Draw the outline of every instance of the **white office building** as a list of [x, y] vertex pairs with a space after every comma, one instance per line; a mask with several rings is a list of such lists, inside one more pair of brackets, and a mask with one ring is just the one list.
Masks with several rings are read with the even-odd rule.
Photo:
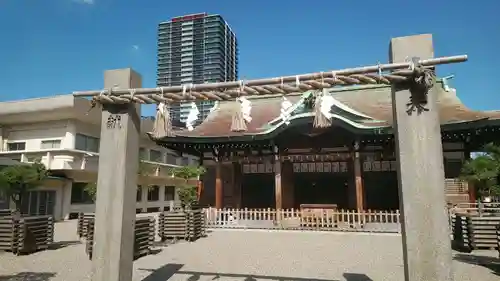
[[[51, 171], [51, 177], [38, 188], [26, 195], [21, 208], [24, 213], [33, 215], [52, 214], [56, 220], [67, 219], [81, 212], [94, 212], [94, 204], [84, 190], [85, 185], [90, 182], [96, 182], [99, 154], [101, 114], [97, 112], [87, 113], [90, 107], [89, 100], [68, 95], [6, 102], [0, 102], [0, 157], [13, 159], [27, 163], [39, 160]], [[150, 212], [159, 211], [170, 205], [170, 201], [176, 199], [175, 187], [172, 187], [171, 168], [181, 165], [197, 165], [198, 161], [196, 157], [179, 155], [172, 151], [158, 146], [147, 137], [146, 132], [151, 132], [154, 122], [152, 118], [144, 118], [141, 123], [142, 137], [140, 147], [140, 156], [148, 176], [140, 177], [137, 192], [137, 212]], [[0, 202], [0, 209], [11, 203], [4, 197]]]

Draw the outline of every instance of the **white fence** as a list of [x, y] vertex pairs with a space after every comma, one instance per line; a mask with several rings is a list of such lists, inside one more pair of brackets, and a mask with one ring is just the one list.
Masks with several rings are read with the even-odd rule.
[[311, 210], [285, 209], [281, 210], [269, 209], [223, 209], [205, 208], [207, 228], [264, 229], [310, 230], [329, 231], [351, 231], [374, 232], [400, 232], [400, 216], [399, 211], [371, 211], [359, 212], [347, 210], [331, 210], [325, 209]]
[[[334, 231], [373, 232], [379, 232], [400, 233], [401, 229], [400, 225], [401, 219], [399, 210], [393, 211], [381, 211], [369, 210], [361, 212], [349, 210], [311, 209], [284, 209], [280, 210], [270, 209], [233, 209], [227, 208], [223, 209], [209, 208], [204, 209], [207, 228], [218, 229], [256, 229], [279, 230], [301, 230]], [[456, 213], [500, 213], [500, 203], [483, 204], [479, 208], [477, 204], [469, 203], [465, 203], [448, 209], [450, 221], [449, 227], [451, 232], [454, 219]], [[143, 215], [152, 215], [150, 214], [140, 214]]]

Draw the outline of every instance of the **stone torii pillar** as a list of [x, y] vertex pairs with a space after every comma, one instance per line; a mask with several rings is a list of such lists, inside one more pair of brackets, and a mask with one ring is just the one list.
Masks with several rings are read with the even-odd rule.
[[[422, 104], [427, 110], [408, 112], [409, 107], [412, 106], [410, 98], [412, 94], [406, 85], [393, 85], [392, 90], [392, 102], [398, 166], [397, 172], [398, 176], [399, 193], [402, 222], [402, 237], [405, 281], [453, 281], [452, 266], [452, 255], [445, 201], [443, 156], [440, 125], [436, 86], [430, 89], [427, 96], [427, 104]], [[418, 57], [422, 59], [429, 59], [434, 57], [432, 35], [426, 34], [413, 36], [393, 38], [390, 44], [390, 62], [403, 62], [407, 58]]]
[[[133, 259], [133, 254], [136, 194], [141, 115], [140, 110], [140, 104], [130, 104], [115, 104], [103, 105], [102, 112], [97, 191], [97, 197], [95, 217], [95, 231], [92, 264], [93, 274], [92, 281], [132, 281]], [[104, 88], [141, 88], [141, 76], [131, 69], [107, 70], [104, 75]]]

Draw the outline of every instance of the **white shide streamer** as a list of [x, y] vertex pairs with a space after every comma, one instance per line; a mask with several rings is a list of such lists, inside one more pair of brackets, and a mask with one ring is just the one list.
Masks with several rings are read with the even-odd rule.
[[191, 102], [190, 106], [191, 106], [190, 110], [186, 119], [186, 128], [190, 131], [194, 130], [194, 126], [193, 126], [198, 119], [198, 117], [200, 113], [197, 107], [195, 102]]
[[239, 100], [241, 104], [241, 110], [243, 117], [247, 123], [250, 123], [252, 119], [251, 114], [251, 108], [252, 110], [251, 102], [247, 99], [244, 97], [240, 97]]
[[328, 119], [330, 119], [334, 116], [333, 115], [331, 112], [332, 107], [335, 103], [335, 99], [329, 94], [325, 94], [320, 97], [321, 99], [320, 110], [323, 115]]
[[214, 104], [210, 109], [210, 113], [211, 113], [216, 110], [219, 104], [219, 101], [215, 101]]
[[293, 106], [291, 102], [284, 96], [283, 95], [283, 100], [281, 104], [281, 112], [280, 117], [286, 125], [289, 125], [290, 123], [289, 118], [290, 120], [290, 115], [289, 108], [291, 108]]

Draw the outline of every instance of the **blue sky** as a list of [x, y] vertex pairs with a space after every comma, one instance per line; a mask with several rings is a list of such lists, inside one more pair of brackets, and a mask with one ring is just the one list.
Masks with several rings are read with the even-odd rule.
[[[263, 1], [197, 0], [188, 1], [132, 0], [0, 0], [0, 66], [0, 101], [70, 93], [76, 90], [100, 89], [103, 85], [103, 71], [107, 69], [131, 67], [142, 74], [144, 87], [155, 87], [156, 59], [156, 32], [158, 23], [180, 15], [203, 12], [221, 14], [235, 31], [239, 41], [240, 55], [240, 78], [251, 79], [323, 71], [388, 62], [388, 44], [391, 37], [433, 32], [436, 56], [469, 54], [469, 62], [439, 67], [438, 76], [455, 74], [453, 85], [464, 103], [475, 110], [500, 109], [500, 102], [496, 72], [500, 64], [500, 19], [498, 15], [500, 1], [490, 0], [473, 1], [457, 0], [429, 1], [378, 0], [343, 1], [323, 0], [310, 1], [288, 0]], [[151, 108], [143, 114], [152, 113]]]

